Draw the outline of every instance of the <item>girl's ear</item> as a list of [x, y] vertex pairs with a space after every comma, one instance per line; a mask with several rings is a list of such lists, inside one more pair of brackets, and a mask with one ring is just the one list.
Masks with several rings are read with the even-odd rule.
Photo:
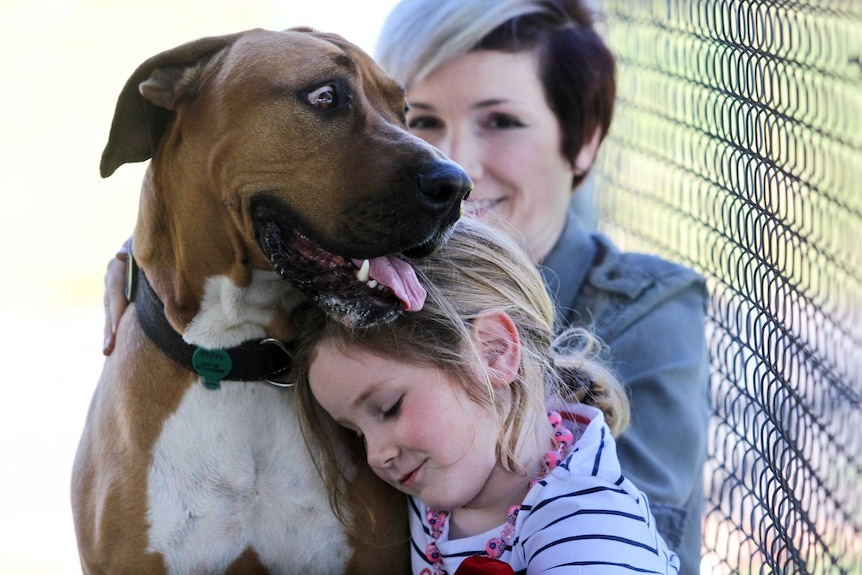
[[601, 142], [601, 128], [597, 127], [592, 137], [579, 151], [572, 164], [572, 173], [576, 176], [584, 175], [591, 167], [594, 163], [599, 146]]
[[502, 387], [508, 386], [517, 376], [520, 365], [521, 346], [518, 331], [509, 315], [502, 311], [496, 310], [489, 310], [479, 315], [473, 322], [471, 330], [473, 340], [480, 355], [488, 369], [492, 385]]

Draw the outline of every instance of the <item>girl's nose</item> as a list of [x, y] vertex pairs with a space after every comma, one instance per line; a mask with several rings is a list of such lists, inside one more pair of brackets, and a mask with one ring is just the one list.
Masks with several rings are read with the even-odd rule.
[[365, 434], [365, 439], [367, 458], [368, 464], [373, 468], [386, 468], [392, 465], [398, 454], [398, 449], [394, 442], [390, 441], [383, 435], [376, 433], [372, 435]]

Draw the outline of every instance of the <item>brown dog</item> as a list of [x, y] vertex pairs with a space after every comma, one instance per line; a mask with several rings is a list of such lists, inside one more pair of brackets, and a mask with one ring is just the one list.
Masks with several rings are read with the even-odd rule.
[[291, 313], [306, 297], [345, 322], [360, 324], [389, 320], [422, 301], [410, 269], [392, 254], [423, 255], [445, 241], [471, 185], [465, 174], [434, 149], [406, 132], [404, 92], [356, 47], [337, 36], [299, 29], [281, 32], [259, 30], [195, 41], [151, 58], [138, 68], [121, 92], [101, 168], [106, 177], [123, 163], [151, 159], [143, 186], [132, 251], [139, 266], [136, 302], [123, 316], [115, 350], [107, 360], [91, 406], [73, 470], [72, 501], [81, 560], [85, 573], [283, 573], [287, 574], [406, 573], [409, 569], [404, 498], [378, 483], [361, 460], [345, 451], [345, 466], [355, 470], [354, 488], [377, 512], [379, 532], [362, 525], [365, 537], [357, 537], [334, 516], [297, 422], [292, 391], [259, 380], [283, 377], [290, 365], [283, 343], [291, 341]]

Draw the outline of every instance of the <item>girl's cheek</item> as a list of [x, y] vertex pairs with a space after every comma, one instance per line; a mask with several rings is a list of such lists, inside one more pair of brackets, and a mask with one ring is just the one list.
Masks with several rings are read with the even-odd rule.
[[378, 478], [382, 480], [386, 483], [391, 483], [391, 479], [380, 469], [370, 464], [370, 461], [369, 464], [373, 472]]

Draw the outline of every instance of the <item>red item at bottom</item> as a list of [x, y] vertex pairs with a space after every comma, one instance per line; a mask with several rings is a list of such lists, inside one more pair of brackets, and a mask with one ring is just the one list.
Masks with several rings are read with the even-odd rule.
[[456, 571], [454, 575], [514, 575], [514, 571], [510, 565], [497, 559], [483, 556], [475, 555], [464, 560]]

